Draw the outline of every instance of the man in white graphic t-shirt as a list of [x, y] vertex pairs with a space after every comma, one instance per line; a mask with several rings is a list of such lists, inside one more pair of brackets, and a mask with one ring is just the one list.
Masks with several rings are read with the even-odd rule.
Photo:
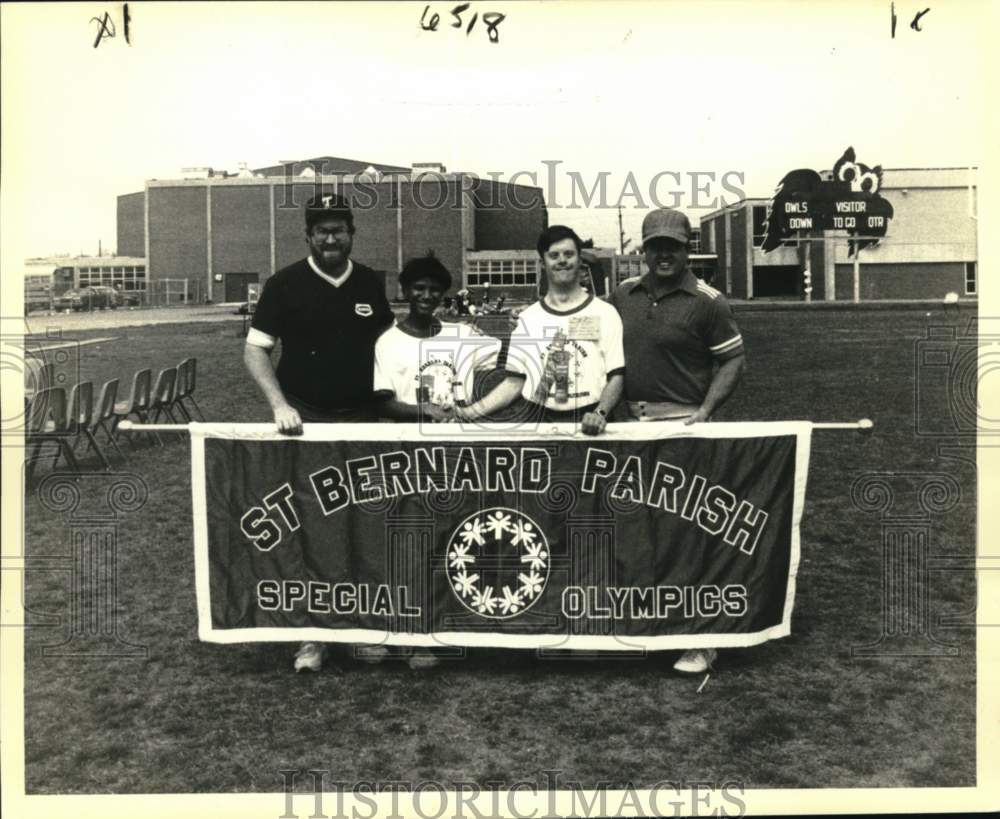
[[618, 403], [622, 393], [625, 373], [621, 319], [614, 307], [590, 293], [581, 286], [581, 240], [573, 230], [558, 224], [545, 230], [539, 238], [537, 247], [548, 281], [548, 289], [544, 297], [527, 308], [520, 314], [517, 328], [511, 337], [506, 366], [507, 378], [489, 394], [469, 407], [456, 409], [456, 414], [462, 420], [473, 420], [491, 415], [521, 397], [526, 419], [547, 422], [579, 422], [584, 433], [599, 434], [605, 430], [608, 415]]

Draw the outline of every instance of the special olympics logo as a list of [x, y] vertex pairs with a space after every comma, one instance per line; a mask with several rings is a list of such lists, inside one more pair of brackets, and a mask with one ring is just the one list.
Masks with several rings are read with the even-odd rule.
[[452, 591], [465, 608], [476, 614], [493, 619], [510, 619], [527, 611], [539, 598], [548, 580], [551, 558], [546, 536], [536, 522], [522, 512], [502, 507], [496, 507], [471, 514], [459, 524], [451, 536], [447, 552], [447, 570]]

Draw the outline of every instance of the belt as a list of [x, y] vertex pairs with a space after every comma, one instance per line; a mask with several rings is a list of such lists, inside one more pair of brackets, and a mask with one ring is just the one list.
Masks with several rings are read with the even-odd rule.
[[316, 423], [331, 422], [361, 422], [375, 417], [375, 411], [373, 405], [366, 405], [355, 407], [321, 408], [303, 401], [293, 395], [286, 393], [285, 397], [288, 402], [300, 415], [303, 421]]
[[695, 405], [687, 405], [671, 402], [627, 401], [627, 406], [630, 417], [634, 420], [642, 421], [668, 419], [678, 419], [685, 418], [695, 413], [700, 408]]

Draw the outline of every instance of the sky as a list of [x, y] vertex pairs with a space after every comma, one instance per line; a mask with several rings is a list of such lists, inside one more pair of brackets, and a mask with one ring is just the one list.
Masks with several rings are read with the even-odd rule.
[[[448, 3], [167, 4], [130, 2], [130, 43], [125, 43], [121, 3], [2, 5], [2, 141], [0, 145], [0, 266], [17, 269], [27, 256], [114, 250], [116, 195], [141, 190], [146, 179], [178, 178], [182, 167], [206, 165], [229, 171], [325, 154], [399, 165], [435, 161], [453, 170], [538, 180], [549, 200], [551, 223], [567, 223], [605, 247], [618, 243], [617, 203], [621, 198], [625, 234], [637, 241], [654, 177], [659, 204], [679, 203], [695, 220], [738, 188], [750, 196], [768, 196], [785, 173], [794, 168], [827, 169], [851, 145], [862, 163], [892, 168], [983, 165], [991, 145], [988, 58], [995, 19], [987, 2], [955, 2], [931, 8], [914, 31], [909, 22], [926, 4], [895, 0], [897, 30], [892, 38], [890, 0], [839, 0], [835, 2], [473, 2], [456, 30]], [[575, 172], [589, 189], [605, 171], [608, 208], [567, 208]], [[472, 14], [505, 13], [493, 44], [481, 18], [466, 35]], [[117, 32], [94, 46], [100, 20], [106, 12]], [[440, 17], [437, 31], [421, 29], [424, 8]], [[691, 173], [710, 188], [692, 200]]]

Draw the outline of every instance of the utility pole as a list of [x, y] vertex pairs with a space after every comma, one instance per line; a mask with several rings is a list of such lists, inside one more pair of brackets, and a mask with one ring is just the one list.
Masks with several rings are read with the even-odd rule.
[[620, 204], [617, 209], [618, 211], [619, 234], [620, 246], [620, 255], [625, 255], [625, 238], [623, 229], [622, 212]]

